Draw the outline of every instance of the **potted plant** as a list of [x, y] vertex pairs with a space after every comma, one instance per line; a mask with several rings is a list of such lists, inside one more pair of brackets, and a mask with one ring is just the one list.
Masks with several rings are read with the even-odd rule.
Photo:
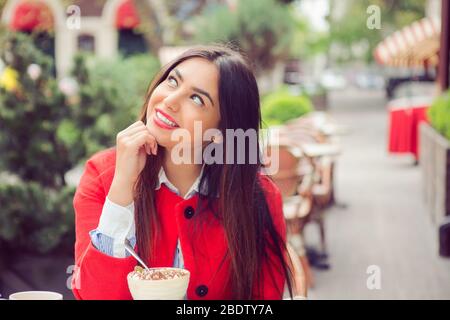
[[422, 170], [424, 184], [424, 193], [425, 201], [429, 209], [432, 221], [436, 224], [441, 224], [444, 220], [446, 216], [450, 215], [450, 91], [447, 91], [435, 100], [428, 112], [430, 123], [423, 122], [420, 126], [420, 162]]
[[310, 83], [306, 83], [302, 85], [302, 91], [310, 98], [315, 110], [320, 111], [326, 111], [328, 108], [328, 96], [327, 91], [325, 87], [319, 83], [316, 83], [312, 82]]
[[306, 95], [291, 93], [288, 88], [283, 87], [278, 90], [263, 97], [262, 100], [262, 117], [265, 124], [269, 126], [274, 125], [281, 125], [288, 121], [299, 117], [310, 112], [314, 109], [310, 99]]

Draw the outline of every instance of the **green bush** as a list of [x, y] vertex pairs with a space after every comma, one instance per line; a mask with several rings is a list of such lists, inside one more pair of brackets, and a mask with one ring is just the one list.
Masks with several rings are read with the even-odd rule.
[[1, 251], [17, 250], [35, 253], [47, 253], [60, 250], [66, 252], [72, 252], [74, 243], [74, 214], [72, 204], [75, 188], [71, 187], [65, 187], [58, 191], [53, 189], [43, 188], [40, 184], [32, 182], [25, 183], [21, 181], [17, 183], [5, 184], [0, 184], [0, 203], [2, 204], [0, 218], [0, 245]]
[[138, 55], [124, 59], [120, 57], [113, 60], [103, 60], [84, 55], [80, 55], [75, 58], [74, 70], [72, 74], [79, 87], [78, 100], [70, 105], [71, 115], [62, 121], [58, 129], [58, 140], [67, 145], [70, 158], [82, 163], [87, 157], [100, 150], [115, 144], [115, 138], [117, 133], [125, 128], [135, 121], [143, 104], [146, 90], [153, 77], [159, 69], [159, 61], [151, 55]]
[[194, 18], [195, 31], [194, 40], [198, 43], [206, 43], [217, 42], [232, 43], [242, 49], [248, 57], [251, 62], [255, 64], [257, 73], [263, 70], [268, 70], [274, 67], [276, 62], [289, 56], [291, 52], [293, 35], [296, 29], [295, 19], [289, 10], [289, 6], [283, 4], [275, 0], [246, 0], [237, 2], [236, 8], [233, 12], [227, 5], [219, 5], [212, 8], [207, 6], [202, 14]]
[[435, 129], [449, 140], [450, 140], [450, 90], [440, 96], [434, 101], [432, 105], [428, 111], [428, 115], [431, 124]]
[[309, 98], [304, 95], [297, 96], [290, 93], [285, 87], [262, 98], [262, 116], [263, 120], [266, 125], [277, 125], [282, 124], [292, 119], [297, 118], [313, 110], [313, 106]]
[[[141, 54], [123, 58], [120, 57], [114, 60], [103, 60], [97, 59], [93, 61], [93, 65], [89, 69], [92, 84], [101, 83], [118, 91], [117, 100], [114, 104], [123, 109], [130, 109], [128, 112], [134, 117], [137, 115], [143, 102], [143, 98], [150, 82], [154, 76], [160, 69], [160, 65], [159, 61], [156, 57], [149, 54]], [[117, 118], [123, 118], [123, 116], [117, 116]]]
[[[34, 46], [31, 38], [19, 33], [11, 33], [0, 38], [0, 57], [5, 63], [5, 67], [17, 75], [16, 84], [10, 87], [0, 86], [0, 144], [0, 150], [3, 170], [13, 172], [25, 181], [36, 181], [47, 187], [60, 187], [64, 185], [63, 176], [75, 163], [69, 161], [65, 154], [65, 146], [57, 142], [55, 132], [61, 120], [71, 114], [64, 101], [64, 95], [59, 91], [56, 79], [52, 74], [52, 61]], [[40, 69], [40, 75], [33, 80], [28, 72], [30, 65]]]
[[75, 59], [72, 80], [68, 82], [58, 82], [53, 73], [52, 60], [35, 47], [31, 37], [18, 33], [0, 34], [0, 55], [9, 73], [9, 86], [0, 81], [0, 173], [7, 172], [18, 178], [18, 183], [4, 182], [0, 176], [0, 252], [12, 250], [45, 253], [60, 249], [65, 253], [73, 253], [74, 237], [73, 188], [66, 187], [65, 173], [97, 151], [112, 146], [115, 142], [116, 134], [135, 120], [142, 105], [147, 87], [159, 67], [159, 62], [153, 57], [148, 55], [104, 61], [85, 56], [79, 56]]

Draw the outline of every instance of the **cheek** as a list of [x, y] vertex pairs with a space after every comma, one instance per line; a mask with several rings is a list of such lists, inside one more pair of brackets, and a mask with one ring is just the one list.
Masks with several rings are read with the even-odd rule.
[[151, 112], [155, 105], [156, 105], [161, 102], [165, 99], [166, 95], [164, 92], [164, 91], [157, 87], [153, 92], [150, 97], [148, 103], [147, 108], [147, 112]]
[[189, 125], [185, 127], [190, 133], [192, 138], [199, 138], [203, 140], [205, 136], [205, 132], [210, 129], [218, 129], [219, 127], [219, 120], [215, 117], [211, 115], [210, 115], [199, 118], [198, 116], [195, 120], [196, 124], [193, 120], [189, 122], [188, 121]]
[[220, 114], [217, 110], [213, 110], [215, 111], [210, 115], [205, 123], [205, 126], [207, 126], [207, 129], [212, 128], [219, 128], [220, 120]]
[[207, 113], [203, 112], [195, 107], [191, 107], [189, 108], [185, 108], [182, 116], [183, 120], [184, 128], [188, 130], [189, 132], [193, 133], [195, 129], [199, 130], [203, 133], [206, 130], [210, 128], [215, 127], [216, 122], [212, 114]]

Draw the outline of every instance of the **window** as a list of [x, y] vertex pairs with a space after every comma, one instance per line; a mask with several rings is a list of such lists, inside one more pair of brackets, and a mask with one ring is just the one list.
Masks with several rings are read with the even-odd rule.
[[144, 53], [148, 51], [148, 48], [145, 40], [142, 34], [138, 33], [135, 29], [119, 29], [119, 51], [125, 56], [129, 56], [135, 54]]
[[91, 35], [85, 34], [83, 34], [78, 36], [78, 49], [81, 51], [83, 51], [95, 53], [95, 38]]

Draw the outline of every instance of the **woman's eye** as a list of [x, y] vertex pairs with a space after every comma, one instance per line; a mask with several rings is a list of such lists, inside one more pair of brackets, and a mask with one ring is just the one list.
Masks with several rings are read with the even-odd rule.
[[172, 76], [169, 76], [167, 80], [169, 84], [170, 85], [174, 87], [176, 87], [178, 84], [177, 80]]
[[204, 105], [203, 99], [199, 96], [198, 95], [194, 95], [191, 97], [194, 102], [199, 105]]

